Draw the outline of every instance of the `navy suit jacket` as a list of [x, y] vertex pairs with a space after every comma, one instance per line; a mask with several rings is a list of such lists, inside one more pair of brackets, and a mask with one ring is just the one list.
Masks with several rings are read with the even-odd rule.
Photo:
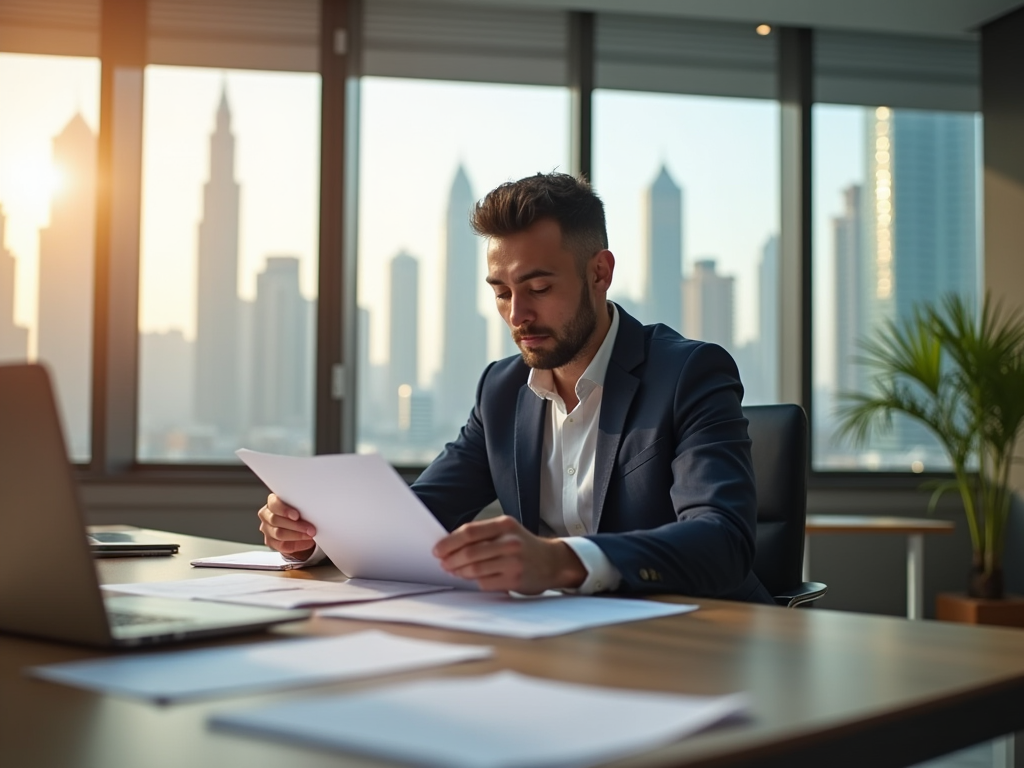
[[[620, 324], [604, 383], [597, 442], [594, 502], [597, 533], [590, 536], [621, 574], [620, 591], [634, 593], [668, 593], [774, 603], [751, 569], [755, 550], [756, 498], [746, 421], [741, 412], [742, 387], [733, 359], [718, 345], [686, 339], [664, 325], [643, 326], [619, 307]], [[529, 531], [538, 532], [541, 459], [547, 401], [536, 396], [526, 384], [530, 369], [517, 356], [489, 364], [479, 382], [475, 405], [466, 424], [411, 488], [449, 531], [470, 520], [496, 498], [506, 514], [516, 517]]]

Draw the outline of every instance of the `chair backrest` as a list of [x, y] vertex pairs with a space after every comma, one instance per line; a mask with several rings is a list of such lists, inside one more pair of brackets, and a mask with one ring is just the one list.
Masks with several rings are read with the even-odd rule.
[[779, 595], [801, 584], [807, 497], [808, 434], [807, 418], [802, 408], [792, 404], [745, 406], [743, 412], [748, 421], [757, 496], [756, 556], [753, 570], [771, 594]]

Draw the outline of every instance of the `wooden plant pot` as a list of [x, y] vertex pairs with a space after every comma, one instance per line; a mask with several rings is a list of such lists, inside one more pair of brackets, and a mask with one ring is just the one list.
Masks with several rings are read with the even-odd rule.
[[998, 600], [968, 597], [965, 593], [940, 593], [936, 600], [936, 618], [945, 621], [1024, 628], [1024, 597], [1015, 595], [1007, 595], [1004, 599]]

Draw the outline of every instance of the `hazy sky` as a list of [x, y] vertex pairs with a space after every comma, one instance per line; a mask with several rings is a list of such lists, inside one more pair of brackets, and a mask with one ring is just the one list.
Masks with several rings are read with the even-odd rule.
[[[236, 141], [236, 177], [242, 186], [240, 224], [240, 292], [252, 299], [256, 275], [268, 255], [295, 255], [302, 260], [301, 287], [306, 297], [315, 297], [319, 182], [319, 78], [316, 74], [231, 71], [151, 66], [145, 79], [141, 316], [142, 330], [179, 329], [194, 336], [196, 242], [209, 160], [209, 139], [222, 89], [226, 89]], [[380, 362], [386, 355], [388, 262], [401, 249], [421, 260], [421, 379], [428, 381], [440, 353], [444, 220], [451, 180], [459, 163], [464, 164], [477, 198], [501, 182], [540, 171], [568, 170], [568, 92], [561, 88], [365, 78], [361, 95], [359, 251], [359, 301], [372, 311], [372, 357]], [[601, 91], [595, 93], [594, 184], [607, 206], [610, 242], [618, 260], [613, 294], [639, 296], [642, 283], [644, 193], [663, 162], [684, 192], [684, 248], [689, 265], [697, 258], [716, 258], [720, 273], [736, 276], [737, 343], [756, 335], [756, 271], [765, 239], [778, 231], [778, 105], [772, 101]], [[19, 323], [34, 327], [38, 230], [48, 222], [48, 171], [52, 139], [78, 109], [95, 130], [98, 123], [99, 69], [97, 60], [0, 54], [0, 201], [8, 218], [7, 243], [18, 259], [16, 313]], [[831, 217], [841, 213], [840, 189], [863, 178], [863, 109], [820, 105], [815, 108], [815, 380], [831, 380]], [[491, 325], [492, 352], [497, 353], [503, 331], [485, 283], [482, 246], [478, 306]]]

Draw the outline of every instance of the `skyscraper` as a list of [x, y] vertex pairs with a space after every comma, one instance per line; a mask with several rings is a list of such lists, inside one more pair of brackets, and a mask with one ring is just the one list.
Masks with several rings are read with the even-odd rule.
[[419, 311], [418, 307], [419, 275], [417, 259], [404, 252], [400, 252], [392, 260], [390, 266], [389, 379], [387, 398], [390, 410], [394, 410], [397, 419], [399, 389], [405, 384], [415, 391], [418, 381], [418, 340], [417, 336]]
[[28, 330], [16, 324], [14, 320], [14, 310], [16, 261], [13, 254], [6, 248], [6, 219], [0, 207], [0, 361], [17, 361], [26, 359], [28, 352]]
[[976, 147], [976, 117], [970, 113], [932, 113], [909, 110], [893, 110], [892, 115], [893, 174], [895, 311], [898, 317], [908, 317], [916, 303], [936, 300], [948, 293], [957, 293], [969, 300], [976, 300], [978, 295]]
[[849, 392], [862, 391], [865, 383], [862, 368], [853, 361], [857, 351], [857, 342], [866, 330], [861, 305], [863, 292], [863, 242], [864, 224], [862, 218], [862, 186], [852, 185], [843, 190], [844, 209], [842, 215], [832, 219], [834, 258], [835, 364], [835, 383], [837, 392]]
[[450, 192], [445, 234], [445, 297], [442, 366], [438, 380], [440, 387], [438, 394], [439, 409], [438, 425], [443, 430], [460, 427], [465, 421], [473, 405], [476, 383], [487, 360], [487, 338], [486, 321], [477, 308], [477, 296], [480, 286], [478, 259], [478, 241], [469, 224], [469, 218], [475, 199], [465, 169], [460, 165], [454, 178]]
[[716, 261], [710, 259], [696, 261], [691, 275], [684, 283], [685, 323], [685, 335], [690, 338], [712, 342], [731, 350], [734, 344], [734, 277], [716, 274]]
[[173, 448], [171, 436], [188, 424], [192, 411], [193, 343], [186, 339], [180, 330], [175, 329], [164, 332], [148, 332], [140, 334], [139, 451], [141, 459], [162, 458]]
[[681, 287], [683, 262], [682, 227], [682, 189], [673, 181], [664, 163], [646, 194], [647, 249], [645, 263], [646, 272], [644, 297], [645, 307], [645, 321], [649, 323], [660, 322], [679, 330], [682, 325]]
[[[873, 335], [886, 319], [907, 318], [921, 301], [935, 302], [953, 291], [972, 301], [978, 300], [977, 195], [977, 128], [974, 114], [927, 112], [880, 107], [866, 112], [866, 191], [863, 197], [862, 266], [859, 274], [860, 310], [859, 338]], [[879, 440], [880, 451], [938, 451], [933, 439], [921, 425], [897, 418], [893, 432]], [[869, 387], [865, 371], [860, 370], [857, 389]]]
[[308, 303], [299, 291], [299, 258], [291, 256], [271, 256], [266, 259], [264, 270], [257, 275], [257, 290], [253, 323], [252, 425], [256, 427], [272, 427], [300, 429], [311, 425], [312, 415], [311, 407], [312, 387], [311, 366], [308, 353], [310, 333]]
[[780, 354], [779, 339], [779, 235], [772, 234], [766, 241], [762, 250], [762, 258], [758, 268], [759, 285], [758, 290], [758, 339], [756, 344], [757, 356], [756, 372], [759, 379], [756, 386], [759, 402], [773, 402], [777, 400], [779, 388], [779, 358]]
[[238, 276], [239, 188], [234, 176], [234, 137], [231, 131], [231, 117], [225, 91], [222, 91], [215, 128], [210, 140], [210, 164], [209, 179], [204, 186], [203, 214], [198, 233], [195, 387], [195, 417], [200, 424], [215, 427], [222, 436], [235, 434], [239, 421], [239, 305], [237, 288]]
[[62, 187], [52, 200], [49, 227], [40, 230], [37, 344], [38, 358], [48, 364], [54, 376], [72, 456], [82, 458], [89, 456], [89, 416], [90, 412], [95, 223], [96, 165], [96, 138], [81, 115], [76, 113], [53, 141], [53, 163], [61, 171]]

